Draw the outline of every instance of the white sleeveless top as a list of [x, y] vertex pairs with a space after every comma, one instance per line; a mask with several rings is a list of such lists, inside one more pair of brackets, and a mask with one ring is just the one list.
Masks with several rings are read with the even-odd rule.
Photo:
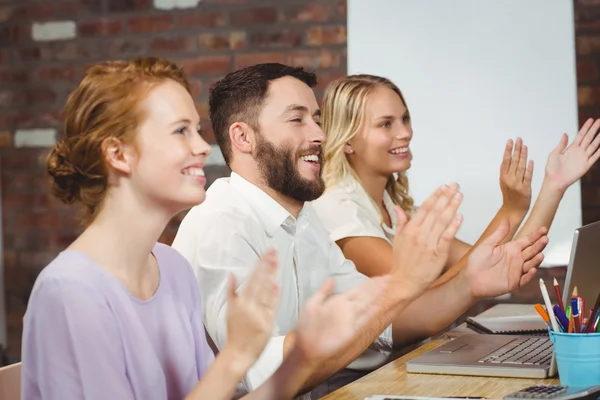
[[396, 215], [393, 202], [387, 191], [384, 192], [383, 202], [392, 222], [392, 227], [387, 226], [382, 220], [379, 212], [375, 204], [358, 181], [353, 176], [348, 176], [337, 184], [327, 189], [321, 197], [311, 203], [326, 229], [332, 241], [336, 241], [348, 237], [375, 237], [384, 239], [391, 244], [395, 235]]

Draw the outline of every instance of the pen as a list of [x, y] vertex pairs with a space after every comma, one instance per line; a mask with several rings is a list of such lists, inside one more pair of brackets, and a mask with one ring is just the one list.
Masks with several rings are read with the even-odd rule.
[[561, 325], [562, 329], [563, 332], [567, 332], [569, 329], [569, 321], [563, 311], [561, 310], [559, 305], [554, 305], [553, 308], [555, 314], [560, 325]]
[[565, 311], [565, 307], [563, 302], [562, 297], [560, 290], [559, 284], [556, 278], [554, 278], [554, 283], [553, 281], [555, 292], [556, 292], [557, 300], [560, 308], [564, 313]]
[[[546, 309], [549, 315], [552, 328], [555, 332], [560, 332], [560, 329], [556, 320], [554, 313], [545, 284], [542, 278], [540, 278], [539, 283], [542, 294], [546, 307]], [[600, 301], [600, 297], [599, 295], [599, 299]]]
[[550, 318], [548, 314], [541, 304], [536, 304], [534, 307], [535, 309], [542, 318], [546, 324], [549, 324], [550, 322]]
[[[569, 325], [567, 333], [573, 333], [574, 323], [573, 317], [571, 313], [569, 313]], [[570, 308], [570, 306], [567, 307]]]
[[[598, 313], [598, 309], [600, 305], [600, 293], [599, 293], [594, 306], [592, 310], [592, 319], [595, 319], [595, 317]], [[593, 324], [587, 324], [586, 326], [585, 333], [589, 333], [593, 331], [591, 329], [592, 325]]]
[[580, 325], [583, 325], [585, 322], [585, 301], [583, 297], [578, 296], [578, 308], [580, 316]]
[[574, 333], [580, 333], [581, 331], [581, 323], [579, 311], [578, 306], [578, 302], [577, 297], [573, 297], [572, 299], [571, 297], [571, 306], [572, 314], [574, 322]]

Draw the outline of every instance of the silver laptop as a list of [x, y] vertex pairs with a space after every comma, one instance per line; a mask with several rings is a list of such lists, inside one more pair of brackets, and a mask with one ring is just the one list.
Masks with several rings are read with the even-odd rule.
[[[553, 354], [553, 346], [548, 336], [507, 335], [487, 334], [468, 334], [459, 337], [406, 363], [407, 373], [426, 373], [527, 378], [544, 378], [556, 375], [557, 370]], [[593, 306], [600, 289], [600, 269], [597, 263], [600, 258], [600, 221], [575, 229], [570, 259], [562, 295], [565, 306], [569, 303], [573, 287], [577, 284], [579, 296], [584, 296], [590, 305], [586, 304], [587, 309]], [[549, 292], [554, 292], [551, 288], [552, 282], [546, 282]]]

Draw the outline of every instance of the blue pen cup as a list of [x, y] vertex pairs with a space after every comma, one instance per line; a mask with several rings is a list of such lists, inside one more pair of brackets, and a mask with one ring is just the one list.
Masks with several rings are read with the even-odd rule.
[[550, 331], [550, 338], [554, 345], [554, 351], [561, 385], [573, 387], [586, 387], [594, 385], [600, 385], [600, 333], [581, 334], [567, 333], [561, 333]]

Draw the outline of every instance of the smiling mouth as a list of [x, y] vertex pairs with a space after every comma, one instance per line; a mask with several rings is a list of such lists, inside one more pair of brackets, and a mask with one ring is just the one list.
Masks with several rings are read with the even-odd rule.
[[300, 157], [301, 160], [308, 162], [316, 163], [320, 163], [320, 159], [318, 155], [308, 155]]
[[409, 148], [407, 147], [404, 147], [400, 148], [396, 148], [389, 151], [390, 154], [404, 154], [409, 152]]
[[191, 167], [183, 170], [182, 169], [182, 174], [184, 175], [198, 177], [205, 177], [204, 169], [195, 167]]

